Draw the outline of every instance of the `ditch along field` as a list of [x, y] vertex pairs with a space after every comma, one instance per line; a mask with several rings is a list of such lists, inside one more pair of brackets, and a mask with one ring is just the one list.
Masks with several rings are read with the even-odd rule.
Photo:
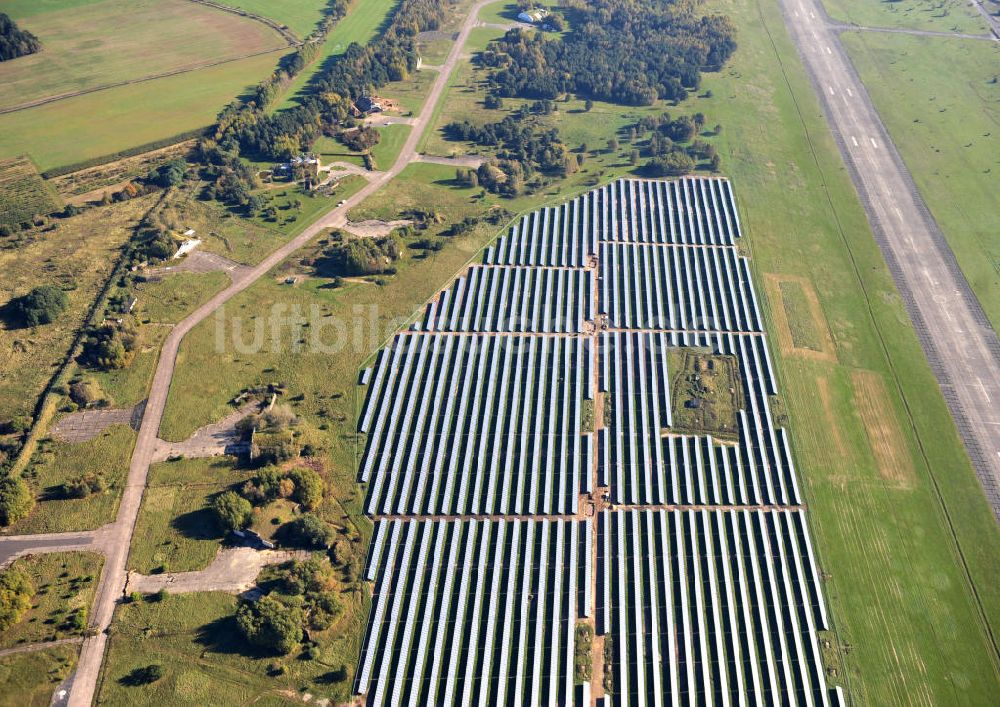
[[272, 19], [285, 25], [300, 38], [304, 38], [314, 30], [323, 16], [323, 11], [328, 4], [327, 0], [225, 0], [224, 5], [242, 10]]
[[262, 23], [185, 0], [136, 0], [125, 6], [114, 0], [86, 3], [68, 2], [62, 10], [55, 7], [23, 18], [18, 16], [18, 2], [6, 10], [23, 29], [33, 32], [42, 42], [43, 51], [0, 64], [0, 111], [125, 82], [140, 81], [152, 75], [184, 71], [284, 48], [288, 45], [276, 31]]
[[[997, 81], [997, 68], [1000, 64], [1000, 43], [973, 40], [850, 32], [840, 36], [925, 201], [956, 256], [958, 263], [995, 328], [1000, 328], [1000, 238], [1000, 209], [996, 208], [1000, 186], [1000, 85]], [[946, 73], [939, 68], [950, 67]]]

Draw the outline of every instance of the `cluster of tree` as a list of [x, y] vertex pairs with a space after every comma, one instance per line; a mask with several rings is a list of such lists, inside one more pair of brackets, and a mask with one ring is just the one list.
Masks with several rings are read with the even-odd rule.
[[13, 524], [25, 517], [34, 506], [35, 499], [28, 485], [21, 475], [8, 472], [0, 472], [0, 525], [5, 527]]
[[11, 301], [7, 306], [9, 317], [17, 324], [21, 326], [32, 327], [50, 323], [56, 320], [65, 310], [68, 304], [68, 299], [66, 293], [58, 287], [51, 285], [42, 285], [34, 288], [28, 293]]
[[[441, 234], [449, 237], [461, 235], [470, 231], [481, 223], [487, 223], [491, 225], [496, 226], [510, 219], [513, 214], [508, 210], [501, 208], [493, 208], [481, 215], [467, 216], [461, 221], [454, 223]], [[469, 169], [468, 173], [470, 177], [477, 179], [475, 171]]]
[[567, 93], [629, 105], [650, 105], [658, 99], [681, 100], [699, 87], [701, 70], [718, 70], [735, 50], [735, 28], [728, 18], [718, 15], [700, 15], [697, 0], [571, 0], [565, 4], [572, 11], [573, 29], [561, 38], [550, 38], [540, 33], [515, 29], [490, 44], [480, 56], [482, 64], [494, 68], [490, 75], [491, 90], [498, 95], [552, 99]]
[[[577, 162], [559, 136], [558, 130], [548, 127], [531, 117], [531, 109], [525, 107], [500, 121], [479, 126], [466, 121], [450, 123], [443, 128], [448, 139], [472, 142], [480, 146], [497, 148], [497, 158], [482, 164], [476, 172], [475, 184], [491, 192], [513, 197], [523, 192], [525, 181], [536, 172], [557, 176], [564, 176], [576, 170]], [[465, 176], [465, 183], [473, 186], [473, 177]]]
[[321, 519], [312, 513], [305, 513], [284, 524], [276, 533], [276, 537], [285, 545], [315, 550], [326, 550], [333, 540], [334, 534], [331, 528]]
[[443, 2], [439, 0], [403, 0], [397, 7], [385, 32], [365, 46], [354, 43], [315, 75], [308, 93], [296, 107], [269, 114], [256, 102], [231, 104], [221, 115], [211, 143], [221, 143], [232, 138], [243, 152], [280, 160], [309, 148], [320, 134], [334, 135], [349, 118], [351, 105], [354, 100], [390, 82], [405, 79], [416, 67], [417, 56], [415, 36], [421, 31], [437, 29], [444, 16]]
[[304, 41], [296, 51], [282, 58], [277, 68], [271, 76], [259, 83], [255, 89], [253, 102], [257, 107], [264, 109], [270, 106], [279, 95], [284, 92], [291, 80], [307, 66], [315, 61], [326, 36], [346, 13], [349, 5], [349, 0], [330, 0], [324, 11], [324, 16], [319, 25]]
[[0, 12], [0, 62], [37, 52], [41, 49], [41, 44], [36, 36], [29, 31], [20, 29], [8, 15]]
[[376, 238], [361, 238], [345, 240], [341, 238], [338, 243], [332, 236], [333, 244], [324, 250], [322, 256], [315, 261], [316, 272], [323, 276], [360, 276], [380, 274], [394, 274], [396, 270], [391, 264], [402, 256], [403, 248], [402, 242], [396, 234], [392, 233], [385, 236]]
[[237, 610], [236, 622], [246, 641], [257, 648], [282, 655], [288, 654], [302, 643], [306, 629], [323, 630], [330, 627], [341, 613], [342, 608], [336, 588], [336, 578], [332, 567], [322, 560], [312, 559], [304, 562], [293, 562], [282, 565], [268, 585], [272, 590], [257, 601], [244, 601]]
[[199, 145], [198, 155], [205, 167], [202, 171], [202, 177], [209, 182], [202, 195], [208, 199], [215, 199], [234, 207], [244, 207], [249, 203], [253, 190], [260, 186], [256, 171], [245, 161], [240, 158], [240, 147], [234, 138], [230, 137], [221, 142], [209, 141], [202, 141]]
[[30, 576], [25, 572], [17, 568], [10, 568], [0, 574], [0, 631], [4, 631], [20, 621], [31, 607], [31, 602], [36, 590]]
[[108, 322], [91, 330], [83, 344], [80, 362], [85, 365], [102, 370], [124, 369], [130, 362], [138, 346], [139, 331], [130, 318], [124, 318], [119, 322]]
[[352, 151], [359, 152], [367, 152], [379, 142], [380, 138], [380, 132], [374, 128], [365, 126], [342, 132], [339, 137], [341, 142]]
[[276, 464], [296, 458], [302, 454], [311, 455], [311, 447], [300, 443], [301, 430], [299, 420], [286, 405], [277, 405], [264, 412], [249, 416], [240, 421], [237, 428], [250, 439], [251, 444], [250, 457], [257, 465]]
[[168, 188], [179, 185], [183, 181], [188, 169], [187, 161], [182, 158], [175, 158], [160, 166], [150, 171], [146, 178], [147, 182], [164, 188]]
[[[699, 161], [706, 161], [714, 172], [721, 167], [721, 159], [712, 145], [695, 137], [700, 134], [705, 124], [705, 117], [701, 112], [691, 116], [681, 116], [675, 119], [665, 112], [661, 116], [646, 116], [630, 128], [629, 137], [633, 144], [638, 140], [645, 140], [642, 152], [651, 159], [641, 169], [649, 177], [679, 176], [693, 171]], [[637, 152], [633, 150], [633, 163], [637, 163]], [[715, 126], [715, 132], [721, 131], [721, 126]]]
[[254, 505], [261, 505], [279, 498], [291, 499], [309, 510], [315, 509], [322, 501], [324, 490], [324, 482], [319, 473], [308, 467], [298, 466], [285, 470], [274, 467], [267, 467], [260, 470], [254, 479], [249, 480], [241, 487], [240, 494]]

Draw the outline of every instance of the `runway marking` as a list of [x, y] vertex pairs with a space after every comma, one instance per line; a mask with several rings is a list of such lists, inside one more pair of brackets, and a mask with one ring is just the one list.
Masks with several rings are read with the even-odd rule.
[[809, 13], [811, 18], [815, 18], [815, 16], [814, 12], [810, 11], [810, 13]]
[[870, 138], [870, 140], [874, 148], [878, 149], [878, 145], [875, 139], [874, 138]]
[[859, 144], [857, 140], [853, 135], [851, 138], [853, 143], [855, 147], [859, 146]]
[[832, 86], [828, 86], [828, 90], [829, 90], [831, 96], [834, 95], [836, 95], [835, 92], [834, 88]]
[[827, 53], [832, 55], [832, 51], [829, 46], [826, 46], [825, 48]]
[[853, 93], [851, 89], [849, 88], [846, 89], [848, 95], [853, 97]]

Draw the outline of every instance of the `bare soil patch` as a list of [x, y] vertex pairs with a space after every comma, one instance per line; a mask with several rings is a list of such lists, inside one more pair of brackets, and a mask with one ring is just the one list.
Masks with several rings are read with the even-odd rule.
[[851, 371], [851, 380], [854, 390], [856, 406], [861, 416], [878, 469], [883, 478], [906, 488], [911, 487], [915, 476], [913, 463], [906, 441], [897, 422], [896, 412], [889, 397], [884, 381], [879, 374], [869, 371]]
[[371, 219], [365, 221], [355, 222], [348, 222], [342, 229], [355, 236], [364, 238], [381, 237], [388, 235], [392, 230], [412, 224], [412, 220], [402, 219], [387, 221]]

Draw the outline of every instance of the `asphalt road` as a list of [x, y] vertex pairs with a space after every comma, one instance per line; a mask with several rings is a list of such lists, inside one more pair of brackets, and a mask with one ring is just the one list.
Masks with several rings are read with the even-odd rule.
[[326, 229], [343, 226], [347, 220], [347, 212], [380, 189], [417, 157], [416, 146], [428, 127], [435, 108], [461, 55], [461, 51], [476, 21], [479, 10], [492, 0], [480, 0], [471, 10], [447, 59], [441, 67], [396, 161], [390, 169], [379, 174], [357, 193], [347, 199], [344, 205], [329, 212], [297, 236], [252, 268], [232, 274], [233, 282], [229, 287], [214, 296], [173, 328], [163, 344], [133, 453], [118, 516], [109, 542], [106, 561], [97, 590], [90, 621], [99, 633], [84, 642], [68, 703], [72, 707], [87, 707], [93, 702], [107, 641], [106, 630], [110, 625], [116, 603], [122, 596], [127, 583], [126, 563], [150, 464], [157, 446], [157, 436], [171, 383], [179, 347], [188, 332], [233, 297], [240, 293]]
[[[881, 248], [995, 515], [1000, 519], [1000, 343], [940, 231], [929, 212], [878, 115], [863, 84], [840, 43], [836, 27], [828, 21], [819, 0], [780, 0], [790, 33], [802, 57]], [[934, 439], [923, 439], [925, 445], [934, 445]]]

